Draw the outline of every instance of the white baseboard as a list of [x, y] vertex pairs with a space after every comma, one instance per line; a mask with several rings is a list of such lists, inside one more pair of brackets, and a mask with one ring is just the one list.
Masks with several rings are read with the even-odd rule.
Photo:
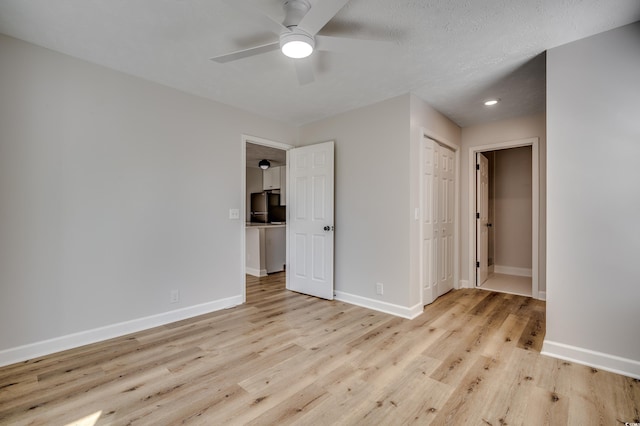
[[408, 319], [413, 319], [420, 315], [423, 311], [423, 307], [422, 304], [418, 304], [412, 307], [406, 307], [360, 296], [339, 291], [335, 291], [335, 299], [339, 301], [386, 313]]
[[524, 268], [512, 267], [508, 266], [494, 265], [494, 272], [500, 274], [528, 277], [532, 277], [532, 269], [528, 268]]
[[0, 367], [46, 355], [114, 338], [193, 317], [239, 305], [243, 303], [242, 295], [231, 297], [150, 316], [93, 329], [13, 348], [0, 351]]
[[459, 288], [471, 288], [470, 285], [469, 280], [459, 280]]
[[599, 369], [623, 375], [637, 379], [640, 379], [640, 361], [620, 357], [613, 355], [546, 340], [545, 338], [542, 349], [541, 354], [556, 358], [589, 366]]
[[544, 291], [539, 291], [538, 294], [538, 299], [541, 300], [546, 301], [546, 292]]
[[247, 267], [246, 268], [246, 274], [251, 275], [257, 277], [263, 277], [267, 276], [267, 270], [265, 269], [258, 269]]

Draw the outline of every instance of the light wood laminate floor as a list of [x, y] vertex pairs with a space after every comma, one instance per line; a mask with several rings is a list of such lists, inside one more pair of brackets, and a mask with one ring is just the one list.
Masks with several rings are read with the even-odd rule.
[[126, 425], [130, 424], [273, 425], [292, 424], [311, 425], [522, 425], [614, 425], [640, 421], [640, 383], [634, 379], [539, 355], [545, 328], [545, 303], [525, 297], [473, 289], [453, 291], [437, 300], [419, 317], [411, 321], [335, 301], [324, 301], [284, 290], [283, 273], [259, 279], [248, 278], [247, 301], [245, 305], [0, 369], [0, 424], [39, 424], [64, 425], [89, 416], [99, 424]]

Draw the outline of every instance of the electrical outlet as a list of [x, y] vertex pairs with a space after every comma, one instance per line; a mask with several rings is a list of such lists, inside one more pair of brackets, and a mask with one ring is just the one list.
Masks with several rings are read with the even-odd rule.
[[170, 294], [170, 303], [178, 303], [180, 298], [179, 290], [175, 289], [177, 290], [172, 290]]
[[235, 220], [239, 219], [240, 215], [239, 213], [239, 209], [229, 209], [229, 219]]
[[379, 295], [383, 295], [383, 283], [376, 283], [376, 294]]

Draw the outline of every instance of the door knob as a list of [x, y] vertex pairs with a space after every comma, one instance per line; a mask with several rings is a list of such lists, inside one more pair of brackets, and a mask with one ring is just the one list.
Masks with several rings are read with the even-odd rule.
[[323, 230], [326, 231], [332, 231], [334, 230], [334, 226], [330, 226], [326, 225], [328, 226], [324, 226]]

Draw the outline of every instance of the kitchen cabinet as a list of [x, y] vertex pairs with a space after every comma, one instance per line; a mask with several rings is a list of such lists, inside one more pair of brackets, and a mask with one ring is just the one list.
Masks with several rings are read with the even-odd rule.
[[280, 189], [281, 185], [281, 167], [272, 167], [263, 171], [263, 190], [269, 190]]
[[271, 227], [265, 228], [265, 261], [267, 273], [279, 272], [285, 270], [284, 266], [286, 262], [286, 230], [284, 226], [279, 227]]
[[246, 273], [258, 277], [263, 277], [270, 273], [279, 272], [285, 270], [286, 258], [286, 225], [258, 224], [251, 223], [246, 225], [246, 244], [245, 248], [246, 256]]
[[246, 227], [246, 243], [245, 247], [246, 257], [245, 266], [247, 274], [258, 277], [262, 277], [267, 275], [265, 260], [265, 247], [264, 228], [254, 227]]

